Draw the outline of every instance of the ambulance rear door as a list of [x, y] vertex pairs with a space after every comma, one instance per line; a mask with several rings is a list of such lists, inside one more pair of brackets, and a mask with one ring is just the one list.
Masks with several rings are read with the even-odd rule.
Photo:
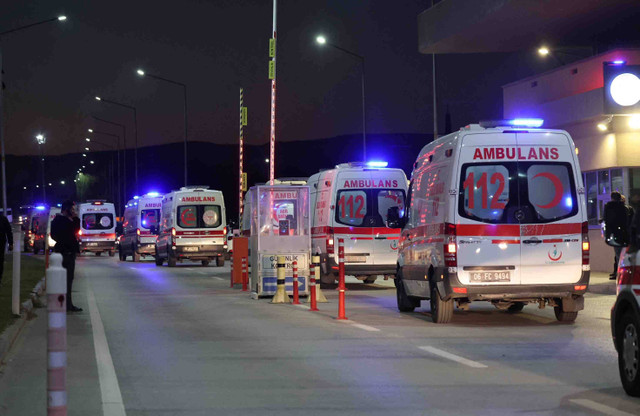
[[338, 242], [340, 238], [344, 238], [345, 258], [345, 264], [362, 265], [374, 265], [374, 239], [373, 228], [377, 222], [370, 190], [371, 174], [368, 170], [353, 169], [339, 172], [336, 178], [336, 188], [334, 218], [334, 234], [336, 258], [337, 264]]
[[580, 172], [570, 138], [562, 132], [525, 132], [516, 134], [519, 148], [523, 159], [519, 161], [521, 219], [521, 283], [533, 285], [538, 284], [554, 284], [573, 283], [580, 280], [582, 272], [582, 226], [583, 218], [582, 205], [577, 191], [581, 186]]
[[391, 207], [398, 207], [400, 212], [404, 212], [407, 186], [407, 181], [404, 172], [394, 169], [371, 170], [370, 173], [374, 187], [370, 190], [370, 198], [373, 205], [371, 218], [376, 222], [373, 226], [373, 264], [378, 265], [395, 265], [397, 261], [397, 254], [399, 238], [401, 229], [392, 229], [386, 227], [386, 223], [388, 211]]
[[[519, 208], [519, 204], [516, 145], [516, 133], [491, 132], [467, 134], [463, 136], [459, 159], [458, 199], [455, 209], [455, 228], [457, 243], [457, 274], [461, 283], [471, 285], [509, 285], [520, 284], [521, 279], [520, 226], [515, 214]], [[508, 156], [505, 149], [510, 149]]]

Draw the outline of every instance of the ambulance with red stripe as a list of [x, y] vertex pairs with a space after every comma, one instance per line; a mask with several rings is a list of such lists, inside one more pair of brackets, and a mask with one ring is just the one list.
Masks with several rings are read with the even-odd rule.
[[386, 168], [387, 162], [372, 161], [367, 163], [355, 162], [339, 164], [333, 169], [324, 170], [310, 177], [307, 183], [311, 189], [310, 199], [312, 210], [312, 254], [319, 253], [321, 260], [322, 282], [332, 283], [338, 278], [338, 242], [340, 238], [344, 239], [345, 257], [345, 272], [367, 283], [373, 283], [380, 274], [386, 278], [395, 276], [398, 241], [401, 229], [389, 229], [385, 224], [389, 208], [396, 207], [400, 212], [404, 210], [407, 187], [406, 174], [400, 169]]
[[617, 275], [617, 298], [611, 313], [611, 326], [614, 344], [618, 354], [618, 362], [620, 378], [625, 392], [631, 396], [640, 397], [640, 251], [637, 246], [622, 250]]
[[433, 322], [446, 323], [452, 319], [454, 303], [461, 309], [467, 309], [471, 301], [488, 301], [501, 310], [518, 313], [528, 303], [553, 307], [558, 321], [573, 322], [582, 308], [590, 274], [588, 233], [584, 189], [575, 146], [568, 132], [540, 128], [543, 120], [535, 119], [488, 121], [468, 126], [434, 141], [424, 147], [414, 164], [409, 190], [406, 215], [393, 208], [388, 214], [388, 226], [403, 227], [399, 245], [396, 285], [399, 311], [408, 312], [420, 306], [421, 300], [429, 299]]
[[161, 216], [155, 250], [156, 254], [156, 265], [160, 266], [166, 261], [169, 267], [174, 267], [178, 261], [186, 260], [201, 261], [203, 266], [208, 266], [210, 262], [215, 259], [218, 267], [223, 266], [226, 249], [226, 215], [223, 195], [221, 191], [213, 190], [200, 186], [185, 187], [167, 194], [162, 198]]
[[106, 202], [102, 200], [95, 200], [80, 204], [78, 211], [80, 222], [80, 229], [78, 234], [80, 249], [81, 253], [88, 252], [92, 252], [99, 256], [104, 252], [108, 252], [109, 256], [114, 256], [115, 252], [116, 229], [116, 216], [114, 204]]
[[155, 256], [155, 245], [159, 222], [162, 203], [162, 196], [156, 192], [150, 192], [139, 197], [135, 197], [128, 202], [125, 207], [123, 223], [123, 233], [120, 240], [119, 249], [119, 259], [124, 262], [128, 256], [132, 256], [132, 261], [139, 262], [142, 256]]

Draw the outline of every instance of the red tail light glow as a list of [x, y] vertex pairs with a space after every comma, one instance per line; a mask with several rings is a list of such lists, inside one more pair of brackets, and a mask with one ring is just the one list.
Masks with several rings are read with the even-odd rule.
[[456, 232], [456, 228], [455, 224], [445, 223], [445, 239], [444, 252], [445, 266], [450, 269], [449, 272], [457, 272], [457, 270], [452, 270], [452, 268], [457, 268], [457, 251]]
[[174, 238], [176, 235], [176, 230], [175, 228], [171, 228], [171, 234]]
[[141, 232], [139, 228], [137, 228], [136, 231], [136, 235], [139, 236], [141, 235]]
[[590, 246], [588, 233], [589, 231], [588, 222], [583, 222], [582, 225], [582, 262], [583, 266], [589, 265], [589, 256]]

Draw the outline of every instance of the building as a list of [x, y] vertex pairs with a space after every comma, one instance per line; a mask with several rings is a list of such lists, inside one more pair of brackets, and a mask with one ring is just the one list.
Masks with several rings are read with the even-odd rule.
[[520, 80], [503, 86], [504, 114], [505, 118], [532, 116], [543, 118], [545, 127], [563, 129], [570, 133], [576, 144], [584, 181], [592, 247], [591, 254], [592, 270], [610, 272], [613, 268], [613, 250], [605, 245], [601, 234], [600, 221], [603, 215], [604, 204], [610, 200], [610, 193], [615, 190], [629, 197], [635, 194], [640, 195], [640, 123], [631, 115], [612, 115], [606, 113], [603, 68], [606, 62], [625, 61], [627, 65], [640, 65], [640, 49], [617, 49], [565, 65], [544, 73]]

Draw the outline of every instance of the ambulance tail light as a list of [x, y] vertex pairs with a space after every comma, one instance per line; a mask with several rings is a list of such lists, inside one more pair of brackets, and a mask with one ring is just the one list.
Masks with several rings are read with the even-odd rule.
[[450, 273], [457, 273], [457, 251], [456, 232], [456, 228], [455, 224], [445, 223], [444, 230], [445, 236], [444, 243], [444, 255], [445, 265], [449, 270]]
[[335, 250], [334, 249], [334, 241], [333, 230], [331, 229], [327, 231], [326, 240], [327, 254], [334, 254]]
[[582, 262], [583, 266], [589, 265], [589, 259], [590, 245], [588, 233], [589, 231], [588, 222], [583, 222], [582, 225]]
[[172, 237], [175, 237], [176, 235], [176, 230], [175, 228], [171, 228], [171, 233]]
[[81, 229], [79, 230], [78, 231], [78, 236], [82, 236], [83, 234]]
[[139, 228], [137, 228], [136, 231], [136, 235], [139, 236], [141, 235], [141, 232]]

